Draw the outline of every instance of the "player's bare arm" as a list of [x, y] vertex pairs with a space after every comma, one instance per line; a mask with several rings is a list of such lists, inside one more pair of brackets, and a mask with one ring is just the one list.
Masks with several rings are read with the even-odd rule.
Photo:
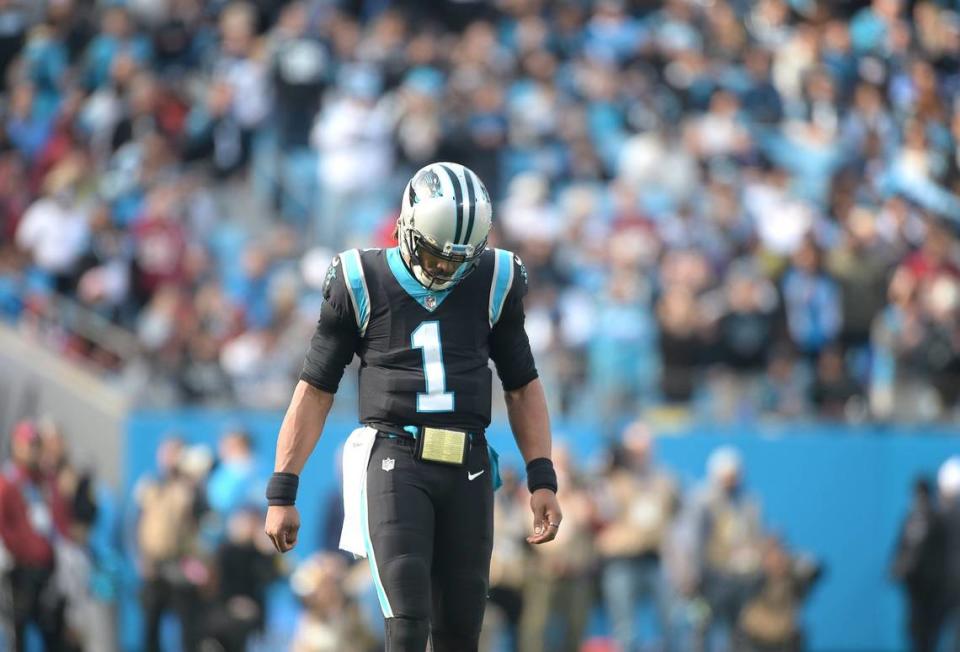
[[[551, 459], [551, 438], [549, 417], [543, 387], [538, 377], [518, 389], [505, 392], [506, 403], [509, 421], [522, 456], [528, 465], [537, 461]], [[562, 519], [562, 513], [554, 489], [543, 487], [533, 489], [531, 496], [531, 505], [534, 521], [534, 534], [526, 540], [534, 545], [554, 540]]]
[[[275, 477], [286, 478], [295, 492], [297, 480], [306, 462], [316, 445], [334, 400], [333, 394], [314, 387], [301, 379], [297, 385], [281, 426], [277, 442], [274, 472], [285, 475]], [[279, 552], [284, 553], [292, 549], [296, 544], [300, 521], [298, 510], [292, 503], [284, 504], [288, 499], [282, 494], [285, 488], [282, 483], [277, 488], [279, 495], [271, 498], [265, 522], [265, 531]]]

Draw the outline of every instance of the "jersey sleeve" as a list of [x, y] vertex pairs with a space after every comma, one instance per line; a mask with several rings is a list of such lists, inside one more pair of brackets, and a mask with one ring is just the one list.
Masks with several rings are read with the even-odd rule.
[[490, 355], [495, 365], [505, 391], [511, 391], [522, 387], [538, 377], [538, 373], [525, 329], [525, 318], [523, 299], [527, 292], [527, 276], [525, 267], [518, 257], [513, 254], [512, 259], [513, 271], [512, 280], [497, 321], [492, 325], [490, 337]]
[[341, 257], [337, 256], [331, 263], [324, 282], [321, 314], [302, 368], [300, 379], [321, 390], [336, 393], [345, 368], [351, 361], [358, 348], [360, 339], [359, 331], [344, 276]]

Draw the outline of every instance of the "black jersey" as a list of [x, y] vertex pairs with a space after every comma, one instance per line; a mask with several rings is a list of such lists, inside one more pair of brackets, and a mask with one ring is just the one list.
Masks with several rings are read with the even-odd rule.
[[496, 249], [483, 253], [476, 269], [453, 287], [439, 291], [425, 289], [404, 263], [398, 247], [389, 249], [351, 250], [337, 255], [327, 273], [321, 315], [300, 378], [319, 389], [333, 393], [354, 354], [359, 355], [360, 422], [370, 425], [424, 425], [476, 431], [486, 428], [490, 421], [492, 376], [487, 362], [492, 358], [505, 391], [520, 388], [538, 376], [524, 328], [523, 296], [526, 292], [526, 271], [518, 257], [508, 251]]

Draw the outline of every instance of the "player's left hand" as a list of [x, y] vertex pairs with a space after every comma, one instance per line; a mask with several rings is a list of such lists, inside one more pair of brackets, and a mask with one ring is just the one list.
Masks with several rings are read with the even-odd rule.
[[292, 505], [269, 506], [266, 515], [264, 531], [273, 543], [278, 553], [286, 553], [296, 545], [300, 523], [299, 513], [296, 507]]
[[549, 489], [536, 489], [532, 495], [530, 504], [534, 519], [534, 534], [526, 539], [529, 544], [541, 544], [553, 540], [557, 535], [562, 519], [561, 509], [555, 493]]

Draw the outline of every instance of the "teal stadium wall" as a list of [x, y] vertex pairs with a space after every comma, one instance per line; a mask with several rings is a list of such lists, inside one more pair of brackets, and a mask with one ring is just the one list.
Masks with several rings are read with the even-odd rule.
[[[658, 455], [688, 489], [702, 477], [707, 456], [718, 444], [733, 444], [742, 451], [749, 489], [762, 499], [766, 525], [784, 535], [792, 548], [815, 554], [826, 566], [826, 574], [812, 594], [804, 615], [811, 650], [880, 652], [906, 649], [901, 595], [889, 577], [889, 563], [899, 523], [907, 509], [912, 482], [919, 473], [934, 475], [941, 461], [960, 450], [956, 431], [945, 428], [861, 427], [792, 424], [788, 426], [688, 427], [681, 436], [666, 436], [658, 440]], [[258, 456], [269, 466], [282, 413], [188, 410], [170, 412], [138, 412], [129, 419], [125, 454], [125, 496], [130, 496], [135, 479], [153, 470], [158, 441], [176, 432], [189, 441], [213, 444], [228, 426], [241, 424], [253, 435]], [[316, 548], [324, 500], [337, 481], [334, 461], [337, 449], [354, 424], [341, 420], [331, 422], [303, 474], [299, 501], [303, 523], [297, 556], [301, 558]], [[583, 460], [599, 454], [605, 443], [592, 427], [566, 424], [556, 428], [557, 437]], [[520, 460], [505, 423], [495, 423], [488, 434], [506, 464], [518, 464]], [[138, 634], [134, 595], [125, 604], [122, 638], [132, 650]]]

